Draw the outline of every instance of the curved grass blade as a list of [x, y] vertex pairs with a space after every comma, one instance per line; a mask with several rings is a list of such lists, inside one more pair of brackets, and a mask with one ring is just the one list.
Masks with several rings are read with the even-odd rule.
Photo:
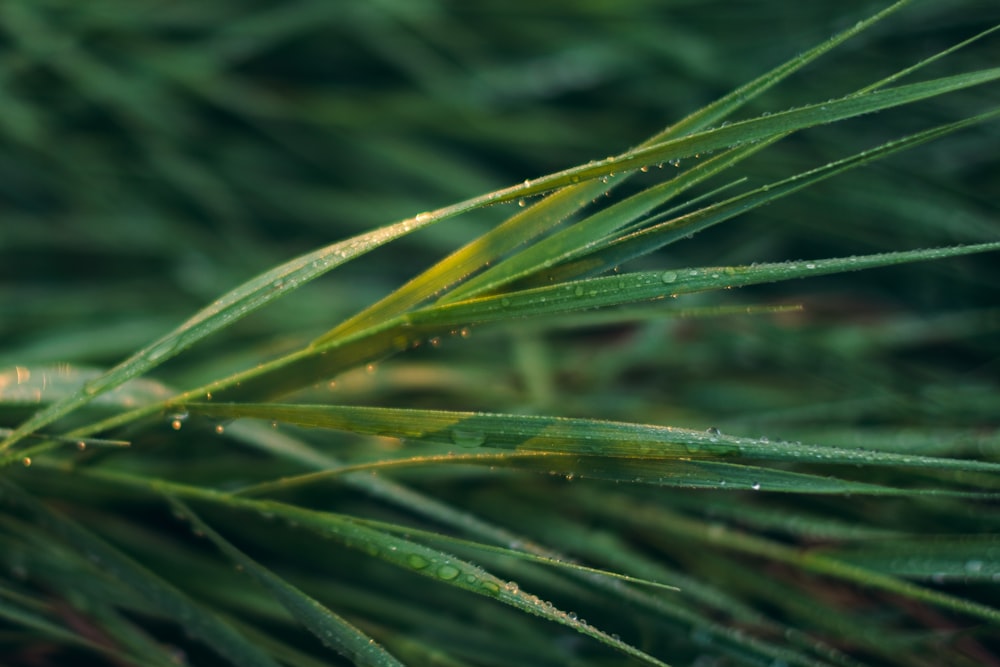
[[88, 476], [114, 483], [156, 491], [170, 497], [201, 500], [220, 506], [250, 511], [265, 516], [281, 518], [325, 537], [334, 538], [346, 546], [441, 583], [494, 599], [519, 610], [568, 627], [648, 664], [667, 667], [666, 663], [522, 590], [514, 583], [504, 581], [474, 564], [421, 544], [361, 525], [348, 516], [311, 510], [269, 500], [250, 499], [164, 480], [139, 477], [126, 473], [90, 468], [80, 472]]
[[203, 533], [216, 547], [266, 589], [300, 622], [327, 646], [359, 665], [378, 667], [403, 666], [400, 662], [381, 646], [350, 623], [249, 557], [226, 540], [203, 521], [183, 503], [171, 498], [171, 503], [192, 525], [197, 533]]
[[211, 611], [194, 601], [174, 586], [107, 543], [87, 529], [68, 518], [48, 508], [17, 487], [8, 479], [0, 478], [0, 488], [5, 501], [30, 515], [33, 523], [48, 529], [56, 536], [86, 554], [108, 574], [130, 588], [191, 635], [201, 640], [221, 657], [240, 667], [279, 667], [276, 662]]
[[646, 459], [742, 459], [824, 464], [857, 464], [1000, 472], [1000, 463], [932, 457], [798, 444], [791, 445], [721, 434], [717, 430], [697, 431], [673, 427], [584, 419], [506, 414], [351, 406], [280, 404], [189, 403], [183, 407], [194, 413], [217, 418], [256, 418], [316, 428], [325, 428], [468, 448], [488, 447], [518, 451], [537, 451]]
[[448, 544], [465, 549], [492, 553], [497, 555], [574, 571], [600, 577], [611, 578], [628, 583], [675, 592], [680, 590], [676, 586], [582, 565], [577, 563], [510, 548], [491, 545], [415, 528], [411, 526], [367, 519], [354, 519], [355, 522], [387, 533], [403, 535], [408, 538], [420, 538], [426, 542]]

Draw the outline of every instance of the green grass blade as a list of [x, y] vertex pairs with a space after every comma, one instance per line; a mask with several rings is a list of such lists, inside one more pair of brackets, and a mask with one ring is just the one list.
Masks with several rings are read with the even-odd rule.
[[174, 586], [104, 541], [87, 529], [68, 518], [48, 508], [19, 489], [10, 480], [0, 479], [3, 500], [31, 516], [32, 520], [77, 549], [85, 553], [107, 573], [132, 589], [155, 607], [160, 612], [177, 623], [192, 636], [201, 640], [221, 657], [239, 667], [278, 667], [276, 662], [268, 655], [260, 650], [211, 611], [194, 601]]
[[650, 139], [648, 143], [657, 143], [674, 136], [682, 135], [718, 122], [730, 116], [748, 101], [753, 99], [803, 67], [812, 63], [821, 56], [868, 29], [911, 2], [911, 0], [901, 0], [890, 5], [883, 10], [866, 19], [859, 21], [854, 25], [750, 82], [741, 86], [729, 94], [691, 114], [662, 133]]
[[525, 282], [529, 284], [548, 284], [560, 282], [580, 276], [600, 273], [629, 260], [649, 253], [698, 232], [835, 176], [893, 154], [942, 137], [956, 131], [1000, 118], [1000, 108], [961, 121], [933, 128], [899, 139], [774, 183], [770, 183], [743, 194], [646, 228], [596, 248], [588, 255], [547, 270], [544, 265], [538, 265], [542, 270], [537, 277]]
[[325, 428], [467, 448], [487, 447], [520, 451], [541, 451], [574, 454], [645, 458], [713, 459], [718, 458], [829, 464], [854, 464], [923, 467], [960, 470], [1000, 471], [1000, 463], [933, 457], [798, 444], [789, 445], [765, 440], [724, 435], [715, 430], [701, 431], [671, 427], [596, 420], [504, 414], [349, 406], [276, 404], [188, 403], [184, 407], [194, 413], [216, 418], [255, 418], [315, 428]]
[[821, 552], [827, 557], [870, 570], [902, 577], [923, 579], [938, 583], [949, 581], [966, 582], [996, 582], [1000, 577], [1000, 539], [995, 535], [950, 535], [946, 537], [925, 536], [865, 541], [851, 545], [825, 549]]
[[480, 323], [506, 321], [516, 318], [536, 317], [659, 299], [702, 291], [724, 289], [858, 270], [1000, 250], [1000, 242], [955, 247], [885, 253], [838, 258], [761, 264], [746, 266], [686, 268], [651, 272], [639, 272], [589, 279], [492, 296], [416, 311], [405, 317], [411, 325], [452, 327]]
[[847, 494], [912, 496], [921, 495], [953, 495], [957, 497], [993, 497], [988, 494], [930, 489], [902, 489], [832, 477], [709, 460], [692, 460], [677, 458], [640, 458], [578, 454], [568, 455], [547, 451], [520, 451], [491, 454], [462, 454], [454, 452], [438, 455], [423, 455], [344, 466], [265, 482], [240, 489], [241, 495], [256, 495], [288, 491], [294, 488], [364, 471], [387, 471], [412, 468], [475, 465], [534, 471], [573, 479], [577, 478], [611, 480], [616, 482], [685, 488], [803, 493], [808, 494]]
[[378, 667], [398, 666], [403, 664], [390, 654], [381, 646], [350, 623], [249, 557], [226, 540], [182, 503], [172, 499], [172, 504], [192, 525], [196, 533], [203, 533], [216, 547], [266, 589], [298, 620], [327, 646], [359, 665]]
[[[1000, 624], [1000, 610], [986, 605], [920, 586], [896, 577], [880, 573], [831, 558], [819, 553], [801, 550], [761, 537], [726, 528], [713, 523], [694, 520], [661, 508], [654, 511], [644, 510], [629, 502], [628, 504], [634, 514], [630, 521], [642, 521], [647, 527], [656, 526], [672, 534], [730, 550], [762, 556], [776, 561], [789, 563], [806, 570], [894, 593], [972, 615], [995, 624]], [[578, 495], [581, 502], [599, 512], [607, 511]], [[615, 515], [628, 517], [628, 514]]]
[[91, 469], [83, 473], [113, 483], [153, 490], [171, 497], [205, 501], [221, 506], [250, 511], [267, 517], [278, 517], [323, 536], [336, 539], [345, 545], [424, 577], [499, 601], [516, 609], [568, 627], [646, 663], [665, 667], [665, 663], [520, 589], [517, 585], [500, 579], [474, 564], [418, 543], [367, 527], [346, 516], [312, 510], [268, 500], [249, 499], [163, 480], [142, 478], [123, 473]]

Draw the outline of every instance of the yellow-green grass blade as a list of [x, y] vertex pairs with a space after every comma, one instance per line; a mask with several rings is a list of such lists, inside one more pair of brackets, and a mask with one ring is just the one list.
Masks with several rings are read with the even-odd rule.
[[675, 487], [681, 488], [781, 492], [812, 494], [842, 494], [910, 496], [919, 495], [951, 495], [957, 497], [994, 497], [998, 494], [915, 488], [900, 489], [874, 483], [854, 481], [823, 475], [794, 472], [745, 464], [737, 464], [720, 461], [590, 454], [568, 454], [544, 451], [501, 452], [493, 454], [465, 454], [454, 452], [436, 455], [422, 455], [358, 464], [286, 477], [240, 489], [239, 493], [245, 495], [276, 493], [362, 471], [385, 471], [444, 466], [488, 465], [491, 469], [511, 469], [526, 470], [573, 479], [599, 479], [625, 483]]
[[699, 183], [729, 168], [739, 161], [764, 148], [768, 144], [763, 143], [736, 149], [706, 161], [668, 181], [646, 189], [538, 242], [504, 261], [482, 272], [446, 293], [438, 302], [442, 304], [462, 300], [481, 293], [493, 291], [502, 286], [539, 270], [567, 260], [602, 242], [605, 236], [629, 224]]
[[767, 440], [726, 435], [712, 429], [701, 431], [674, 427], [585, 419], [491, 413], [326, 405], [212, 403], [187, 403], [185, 409], [214, 418], [255, 418], [316, 428], [326, 428], [466, 448], [486, 447], [519, 451], [539, 451], [578, 455], [624, 457], [651, 459], [775, 461], [818, 464], [854, 464], [1000, 472], [1000, 463], [826, 447], [820, 445], [773, 443]]

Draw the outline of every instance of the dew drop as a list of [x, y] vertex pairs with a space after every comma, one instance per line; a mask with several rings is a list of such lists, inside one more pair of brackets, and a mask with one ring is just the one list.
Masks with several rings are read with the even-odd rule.
[[216, 425], [215, 430], [216, 433], [221, 435], [222, 434], [223, 434], [225, 429], [223, 425], [219, 424], [220, 425]]
[[581, 286], [577, 286], [574, 291], [574, 294], [578, 297], [580, 297], [584, 295], [584, 288]]
[[527, 204], [525, 199], [524, 198], [520, 198], [517, 203], [519, 207], [524, 208]]
[[661, 278], [663, 283], [668, 284], [674, 283], [677, 279], [677, 273], [673, 271], [666, 271], [661, 274]]
[[510, 299], [506, 297], [502, 297], [500, 302], [502, 307], [508, 307], [512, 304]]
[[812, 263], [808, 263], [804, 266], [806, 266], [806, 268], [811, 270], [816, 268], [816, 264]]
[[712, 426], [714, 427], [708, 427], [705, 432], [712, 436], [717, 436], [721, 435], [721, 432], [719, 428]]
[[87, 446], [86, 442], [81, 440], [76, 443], [76, 446], [78, 450], [83, 451], [85, 450]]
[[407, 556], [406, 562], [412, 569], [420, 570], [425, 569], [430, 565], [430, 561], [424, 557], [418, 554], [411, 554]]
[[759, 491], [761, 488], [761, 484], [758, 482], [754, 482], [751, 486], [751, 488], [755, 491]]
[[466, 429], [453, 429], [451, 435], [452, 442], [460, 447], [471, 448], [478, 447], [484, 444], [486, 440], [486, 436], [482, 431]]
[[26, 467], [30, 467], [32, 464], [32, 458], [26, 456], [22, 458], [22, 464]]
[[453, 565], [446, 564], [439, 567], [436, 572], [437, 577], [443, 580], [448, 581], [457, 578], [460, 573], [459, 569]]

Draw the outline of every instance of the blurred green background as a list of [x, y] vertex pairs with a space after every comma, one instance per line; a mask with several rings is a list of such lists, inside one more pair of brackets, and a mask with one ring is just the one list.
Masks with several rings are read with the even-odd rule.
[[[111, 366], [250, 277], [301, 253], [418, 213], [623, 150], [885, 6], [885, 2], [645, 0], [367, 0], [0, 0], [0, 366]], [[796, 305], [802, 312], [657, 320], [550, 332], [524, 327], [434, 340], [371, 369], [359, 368], [297, 396], [311, 401], [603, 417], [787, 439], [1000, 460], [1000, 271], [995, 253], [679, 299], [678, 306]], [[686, 549], [685, 532], [617, 524], [593, 504], [628, 494], [704, 518], [710, 546], [716, 522], [738, 517], [760, 534], [782, 531], [748, 510], [774, 508], [917, 536], [965, 532], [993, 545], [997, 519], [985, 503], [763, 494], [713, 496], [675, 489], [509, 476], [493, 470], [455, 473], [428, 467], [406, 481], [449, 504], [547, 541], [565, 518], [594, 536], [634, 543], [722, 590], [784, 620], [791, 599], [790, 627], [824, 627], [828, 609], [893, 626], [895, 597], [804, 580], [795, 568], [786, 577], [764, 558], [735, 569], [715, 548]], [[848, 173], [637, 261], [636, 267], [678, 267], [849, 255], [1000, 239], [1000, 125], [992, 122]], [[520, 209], [512, 204], [475, 211], [390, 244], [279, 300], [157, 369], [155, 377], [177, 388], [194, 387], [301, 345]], [[920, 0], [802, 71], [740, 111], [744, 118], [846, 95], [1000, 22], [997, 0]], [[790, 136], [737, 168], [753, 188], [904, 135], [1000, 105], [1000, 88], [989, 85]], [[173, 430], [168, 416], [118, 459], [137, 469], [214, 483], [246, 470], [278, 474], [249, 451], [217, 447], [213, 428]], [[93, 514], [112, 535], [122, 519], [149, 527], [165, 513], [132, 495], [126, 507], [85, 484], [78, 496], [62, 477], [48, 490], [38, 463], [20, 472], [34, 487]], [[379, 569], [365, 582], [392, 606], [427, 599], [473, 624], [458, 598]], [[917, 80], [1000, 65], [995, 34], [919, 72]], [[347, 435], [309, 433], [352, 461], [396, 455], [395, 446]], [[965, 634], [979, 620], [956, 622], [915, 610], [893, 636]], [[996, 607], [996, 587], [979, 571], [973, 576], [921, 582]], [[644, 641], [664, 653], [694, 660], [701, 653], [697, 631], [661, 637], [657, 620]], [[330, 505], [361, 516], [395, 513], [365, 495], [333, 487]], [[867, 468], [850, 471], [871, 482], [918, 484], [936, 477]], [[648, 626], [601, 600], [588, 600], [598, 624]], [[340, 586], [370, 559], [347, 555], [331, 568]], [[38, 406], [8, 401], [0, 425], [11, 428]], [[280, 524], [260, 533], [268, 545], [297, 546]], [[660, 180], [664, 173], [652, 168], [612, 198]], [[167, 557], [143, 537], [135, 542], [150, 563]], [[328, 558], [306, 548], [287, 560]], [[983, 651], [998, 649], [980, 626]]]

